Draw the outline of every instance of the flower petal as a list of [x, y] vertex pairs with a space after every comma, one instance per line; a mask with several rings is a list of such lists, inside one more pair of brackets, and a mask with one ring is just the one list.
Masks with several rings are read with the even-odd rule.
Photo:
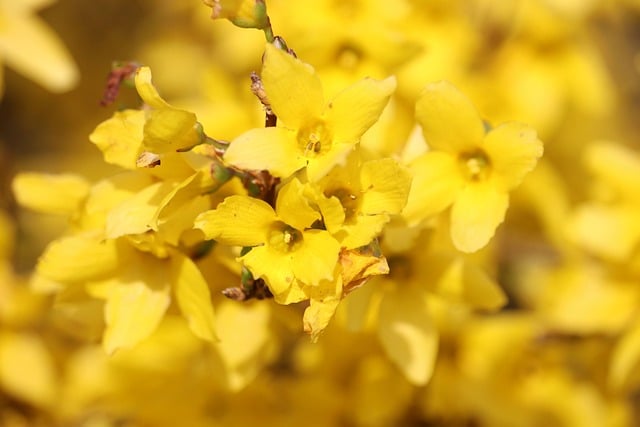
[[155, 109], [161, 109], [172, 108], [160, 95], [152, 82], [152, 75], [149, 67], [141, 67], [136, 70], [135, 81], [136, 90], [144, 102], [149, 106]]
[[293, 252], [292, 267], [296, 278], [305, 284], [316, 286], [323, 280], [328, 280], [332, 279], [334, 270], [337, 263], [340, 249], [340, 245], [328, 232], [321, 230], [310, 230], [303, 233], [303, 244]]
[[86, 233], [61, 238], [50, 243], [41, 256], [36, 267], [37, 273], [48, 279], [66, 284], [79, 283], [100, 278], [112, 273], [118, 268], [120, 257], [120, 248], [114, 240], [104, 240], [100, 234], [94, 233]]
[[399, 164], [394, 160], [390, 158], [370, 161], [363, 164], [361, 170], [361, 187], [364, 192], [362, 198], [361, 211], [366, 214], [375, 214], [382, 213], [397, 214], [404, 208], [407, 201], [412, 179], [410, 171]]
[[334, 235], [339, 240], [342, 247], [349, 249], [357, 248], [369, 244], [376, 236], [381, 235], [384, 225], [388, 223], [390, 219], [389, 215], [383, 213], [374, 215], [358, 215], [354, 224], [344, 224], [340, 231]]
[[442, 150], [457, 153], [472, 149], [482, 142], [484, 134], [484, 125], [477, 111], [469, 99], [452, 84], [445, 81], [440, 81], [426, 86], [416, 103], [416, 117], [421, 126], [428, 145], [433, 149]]
[[12, 190], [19, 204], [24, 207], [40, 212], [55, 214], [69, 215], [75, 212], [88, 195], [90, 186], [86, 179], [72, 174], [63, 174], [57, 175], [38, 173], [29, 173], [25, 172], [17, 174], [12, 183]]
[[366, 78], [350, 86], [336, 96], [327, 106], [324, 113], [327, 119], [327, 123], [333, 134], [334, 143], [356, 142], [378, 119], [383, 111], [396, 87], [396, 81], [394, 77], [390, 77], [384, 80], [378, 80]]
[[58, 92], [66, 91], [75, 85], [80, 75], [70, 55], [62, 43], [51, 29], [42, 22], [38, 17], [23, 16], [16, 17], [3, 16], [2, 29], [2, 36], [0, 40], [0, 50], [3, 62], [51, 91]]
[[298, 302], [307, 299], [306, 295], [299, 286], [293, 286], [296, 282], [292, 267], [293, 254], [280, 252], [268, 246], [259, 246], [254, 248], [241, 258], [246, 266], [252, 273], [255, 279], [260, 278], [265, 280], [276, 301], [280, 304], [288, 304]]
[[255, 246], [265, 242], [269, 227], [277, 218], [275, 213], [269, 204], [261, 200], [241, 195], [233, 195], [226, 198], [216, 209], [201, 213], [196, 219], [195, 226], [203, 231], [207, 239], [214, 239], [225, 244], [243, 246]]
[[145, 112], [140, 110], [123, 110], [125, 111], [115, 112], [113, 117], [99, 124], [89, 136], [90, 141], [96, 145], [102, 152], [105, 162], [123, 167], [132, 170], [136, 169], [136, 162], [142, 149], [143, 132], [145, 121]]
[[491, 163], [492, 175], [500, 184], [503, 191], [508, 191], [519, 185], [526, 174], [532, 170], [543, 153], [543, 147], [542, 142], [538, 140], [536, 133], [532, 128], [515, 122], [511, 122], [496, 127], [487, 134], [482, 144], [487, 153]]
[[106, 327], [103, 339], [103, 345], [107, 354], [113, 354], [118, 348], [131, 348], [154, 332], [162, 319], [169, 305], [170, 299], [168, 287], [157, 289], [150, 287], [145, 280], [110, 286], [106, 297], [105, 312]]
[[464, 182], [459, 169], [456, 158], [448, 153], [429, 151], [415, 160], [410, 166], [413, 178], [406, 205], [402, 213], [410, 224], [415, 224], [440, 212], [453, 203]]
[[278, 118], [288, 127], [292, 129], [297, 129], [313, 118], [319, 117], [324, 106], [323, 90], [320, 80], [311, 66], [303, 62], [270, 44], [267, 44], [264, 56], [263, 66], [261, 75], [263, 84], [272, 109]]
[[508, 193], [499, 191], [487, 183], [474, 183], [468, 185], [461, 190], [453, 205], [451, 213], [451, 236], [454, 244], [457, 249], [464, 252], [474, 252], [485, 246], [493, 236], [497, 227], [503, 220], [509, 204]]
[[194, 334], [200, 338], [212, 342], [216, 340], [214, 313], [209, 289], [206, 281], [197, 267], [190, 259], [177, 252], [172, 254], [170, 271], [174, 294], [178, 305], [183, 315], [187, 320], [189, 327]]
[[305, 188], [298, 179], [294, 178], [279, 190], [276, 202], [276, 212], [279, 218], [287, 224], [299, 230], [303, 230], [310, 227], [316, 220], [320, 220], [321, 216], [319, 212], [311, 207], [308, 199], [304, 196]]
[[286, 177], [304, 166], [306, 161], [299, 150], [295, 132], [284, 128], [276, 127], [251, 129], [231, 142], [224, 155], [225, 162], [238, 168], [250, 170], [267, 170], [273, 175], [279, 177]]
[[378, 325], [378, 335], [386, 353], [411, 383], [418, 386], [426, 384], [430, 379], [434, 369], [438, 346], [438, 337], [437, 330], [429, 313], [424, 294], [414, 289], [407, 288], [393, 293], [385, 293], [380, 306]]

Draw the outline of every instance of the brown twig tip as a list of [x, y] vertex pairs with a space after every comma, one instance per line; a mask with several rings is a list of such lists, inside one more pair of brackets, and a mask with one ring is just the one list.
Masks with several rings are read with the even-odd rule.
[[222, 294], [229, 299], [240, 302], [252, 299], [262, 300], [268, 298], [272, 298], [273, 296], [263, 279], [252, 280], [248, 286], [238, 287], [230, 287], [222, 290]]
[[100, 106], [108, 106], [114, 102], [118, 94], [120, 87], [125, 80], [130, 78], [141, 65], [136, 62], [125, 62], [123, 63], [114, 63], [111, 71], [108, 76], [104, 93], [100, 101]]

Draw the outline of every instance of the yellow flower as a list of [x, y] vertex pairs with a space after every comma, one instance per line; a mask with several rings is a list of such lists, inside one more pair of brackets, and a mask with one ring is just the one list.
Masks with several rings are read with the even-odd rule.
[[391, 158], [369, 161], [361, 163], [358, 156], [351, 155], [345, 166], [335, 168], [317, 183], [315, 198], [321, 210], [326, 228], [338, 239], [343, 247], [350, 249], [365, 246], [381, 233], [384, 226], [390, 219], [390, 215], [400, 213], [406, 202], [411, 182], [410, 172]]
[[312, 208], [303, 196], [304, 186], [295, 178], [279, 190], [275, 211], [267, 202], [246, 196], [235, 195], [229, 197], [215, 209], [202, 213], [196, 218], [195, 227], [203, 231], [207, 239], [214, 239], [223, 244], [250, 247], [254, 247], [240, 259], [256, 278], [264, 278], [277, 302], [286, 304], [307, 299], [302, 287], [306, 285], [318, 286], [321, 281], [332, 280], [335, 275], [334, 271], [338, 260], [340, 245], [327, 231], [309, 228], [320, 219], [320, 214]]
[[381, 81], [364, 79], [347, 88], [328, 103], [325, 102], [321, 83], [313, 68], [270, 44], [266, 48], [262, 76], [262, 81], [273, 111], [278, 118], [279, 126], [254, 129], [242, 134], [231, 143], [224, 157], [229, 164], [245, 169], [266, 170], [279, 177], [286, 177], [306, 166], [309, 179], [314, 182], [328, 173], [333, 166], [344, 161], [359, 141], [360, 137], [376, 122], [395, 88], [395, 79], [391, 77]]
[[[47, 0], [0, 0], [0, 56], [4, 63], [37, 82], [50, 91], [59, 92], [68, 90], [78, 81], [78, 72], [72, 59], [59, 39], [33, 12], [51, 2]], [[0, 80], [0, 97], [3, 88]]]
[[98, 125], [89, 138], [103, 153], [105, 161], [129, 169], [135, 169], [140, 155], [145, 151], [161, 155], [170, 155], [178, 151], [185, 151], [202, 142], [203, 134], [201, 127], [194, 113], [173, 107], [162, 98], [152, 83], [152, 76], [149, 67], [141, 67], [136, 71], [135, 80], [136, 90], [149, 109], [145, 110], [126, 110], [115, 113], [113, 117]]
[[428, 85], [416, 103], [416, 115], [430, 150], [415, 160], [411, 165], [414, 175], [413, 184], [404, 214], [411, 223], [417, 223], [451, 206], [451, 237], [456, 248], [465, 252], [473, 252], [485, 246], [493, 235], [498, 225], [503, 221], [509, 202], [509, 192], [518, 186], [528, 172], [532, 170], [544, 149], [534, 130], [524, 125], [513, 122], [503, 124], [486, 132], [483, 122], [474, 106], [459, 90], [449, 83], [444, 81]]
[[204, 0], [205, 4], [212, 8], [212, 18], [215, 19], [225, 18], [230, 20], [233, 24], [239, 27], [250, 28], [264, 29], [269, 26], [269, 22], [266, 10], [265, 0]]

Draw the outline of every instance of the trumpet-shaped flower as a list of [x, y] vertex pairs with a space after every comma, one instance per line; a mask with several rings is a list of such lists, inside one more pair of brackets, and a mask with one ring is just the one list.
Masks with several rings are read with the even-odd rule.
[[395, 79], [391, 77], [381, 81], [368, 78], [361, 80], [338, 94], [333, 100], [325, 103], [321, 82], [313, 68], [272, 45], [267, 44], [262, 72], [262, 80], [271, 108], [278, 119], [279, 126], [253, 129], [241, 135], [232, 142], [224, 156], [226, 162], [242, 169], [269, 170], [274, 176], [285, 177], [306, 166], [309, 179], [315, 181], [326, 175], [334, 165], [343, 162], [359, 141], [360, 137], [376, 122], [395, 88]]
[[303, 300], [307, 298], [302, 289], [305, 285], [318, 286], [321, 281], [333, 279], [341, 245], [325, 230], [311, 229], [312, 224], [321, 219], [319, 212], [313, 209], [303, 195], [304, 186], [295, 178], [279, 190], [275, 210], [264, 201], [246, 196], [235, 195], [229, 197], [215, 209], [200, 214], [195, 222], [195, 227], [203, 231], [207, 239], [214, 239], [224, 244], [251, 247], [253, 248], [241, 258], [245, 265], [256, 278], [263, 278], [278, 302], [286, 304]]
[[503, 124], [487, 132], [477, 111], [469, 100], [456, 88], [448, 82], [438, 82], [427, 86], [416, 104], [416, 115], [430, 150], [415, 160], [411, 165], [414, 175], [413, 184], [404, 214], [410, 222], [415, 223], [434, 215], [451, 206], [451, 237], [456, 248], [465, 252], [473, 252], [485, 246], [493, 235], [498, 225], [503, 221], [509, 202], [509, 192], [518, 186], [528, 172], [532, 170], [544, 149], [534, 130], [524, 125], [513, 122]]

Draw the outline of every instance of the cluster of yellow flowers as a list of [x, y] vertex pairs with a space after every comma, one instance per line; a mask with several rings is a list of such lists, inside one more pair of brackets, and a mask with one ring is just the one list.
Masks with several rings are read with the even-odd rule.
[[[67, 218], [64, 234], [48, 244], [28, 278], [14, 273], [10, 262], [16, 231], [10, 215], [0, 214], [0, 424], [10, 426], [242, 426], [246, 425], [377, 426], [407, 425], [480, 426], [631, 426], [640, 421], [637, 407], [640, 373], [640, 151], [600, 135], [630, 135], [624, 108], [638, 113], [633, 97], [619, 90], [593, 33], [593, 20], [627, 11], [640, 20], [640, 4], [631, 0], [517, 0], [505, 3], [486, 0], [309, 0], [193, 0], [193, 6], [159, 5], [166, 12], [190, 16], [189, 29], [210, 43], [209, 57], [183, 46], [183, 36], [153, 40], [139, 49], [144, 65], [126, 62], [113, 68], [103, 102], [108, 105], [130, 82], [142, 104], [117, 110], [88, 136], [115, 173], [94, 182], [75, 174], [17, 173], [11, 187], [21, 207]], [[77, 77], [64, 52], [29, 14], [45, 0], [0, 0], [0, 51], [7, 62], [52, 89], [63, 89]], [[27, 48], [48, 51], [55, 66], [46, 67], [25, 53]]]

